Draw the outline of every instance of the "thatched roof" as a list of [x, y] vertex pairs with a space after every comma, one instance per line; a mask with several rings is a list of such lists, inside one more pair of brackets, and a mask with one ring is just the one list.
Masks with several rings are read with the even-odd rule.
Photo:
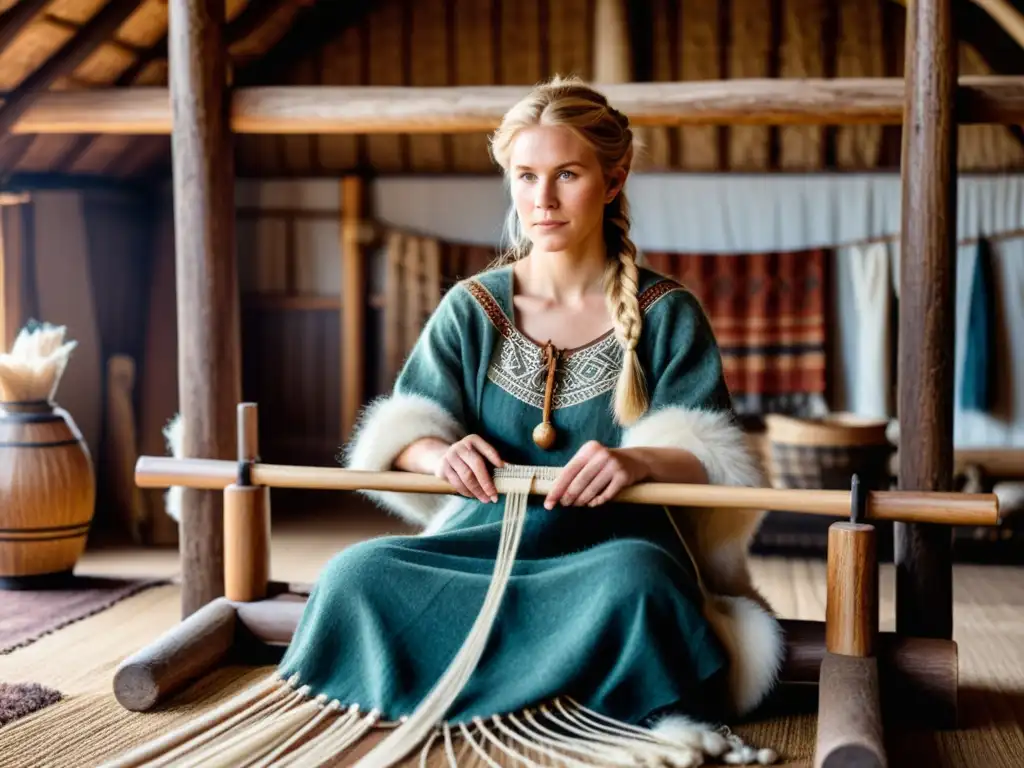
[[[451, 36], [469, 26], [500, 25], [490, 65], [471, 67], [475, 85], [519, 74], [544, 77], [567, 60], [586, 77], [590, 65], [587, 21], [570, 18], [591, 13], [589, 0], [521, 0], [499, 6], [483, 0], [226, 0], [227, 27], [233, 83], [250, 85], [277, 82], [416, 83], [462, 84], [462, 52], [454, 64]], [[127, 177], [168, 169], [170, 144], [167, 136], [85, 135], [9, 135], [7, 130], [40, 91], [167, 85], [167, 0], [0, 0], [0, 182], [14, 174], [63, 173]], [[730, 0], [725, 16], [713, 0], [647, 0], [631, 5], [637, 79], [661, 80], [673, 72], [685, 79], [764, 76], [893, 76], [902, 70], [902, 22], [905, 0]], [[838, 155], [834, 168], [890, 166], [899, 153], [890, 131], [882, 142], [881, 130], [819, 132], [784, 129], [781, 140], [770, 131], [707, 128], [665, 135], [658, 162], [667, 168], [739, 170], [829, 167], [829, 156]], [[460, 160], [459, 140], [418, 138], [391, 159], [376, 150], [387, 141], [336, 137], [243, 137], [239, 144], [242, 172], [291, 174], [361, 164], [384, 170], [472, 170], [477, 166]], [[1024, 48], [975, 0], [958, 0], [958, 31], [969, 50], [961, 58], [964, 73], [1024, 74]], [[967, 168], [1024, 168], [1024, 136], [1019, 127], [973, 127], [960, 157]], [[1017, 10], [1024, 20], [1024, 0], [989, 0]], [[481, 51], [489, 49], [489, 35], [477, 33]]]
[[[0, 0], [0, 145], [0, 173], [52, 172], [130, 175], [167, 151], [167, 137], [149, 137], [140, 157], [140, 138], [128, 136], [55, 136], [7, 135], [8, 126], [39, 91], [158, 85], [167, 85], [168, 6], [166, 0]], [[310, 29], [316, 26], [320, 44], [344, 27], [368, 3], [351, 0], [333, 0], [319, 5], [313, 0], [226, 0], [226, 34], [234, 79], [258, 83], [299, 55], [303, 45], [316, 45], [318, 41], [310, 38]]]

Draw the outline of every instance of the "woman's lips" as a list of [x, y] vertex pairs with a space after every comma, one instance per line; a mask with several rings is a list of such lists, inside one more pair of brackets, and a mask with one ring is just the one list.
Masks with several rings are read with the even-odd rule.
[[565, 225], [566, 222], [562, 221], [543, 221], [535, 223], [535, 226], [547, 229], [554, 229], [559, 227]]

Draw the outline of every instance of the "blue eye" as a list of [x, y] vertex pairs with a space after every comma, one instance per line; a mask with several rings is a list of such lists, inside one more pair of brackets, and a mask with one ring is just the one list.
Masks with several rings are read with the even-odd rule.
[[563, 170], [560, 175], [564, 178], [568, 179], [569, 178], [573, 177], [576, 175], [571, 171], [567, 170]]

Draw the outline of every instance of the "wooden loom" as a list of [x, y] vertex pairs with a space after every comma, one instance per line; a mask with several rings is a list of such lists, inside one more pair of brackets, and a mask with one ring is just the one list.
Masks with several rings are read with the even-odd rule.
[[[775, 489], [646, 483], [624, 490], [615, 500], [653, 505], [772, 509], [851, 518], [831, 525], [828, 542], [826, 622], [782, 621], [788, 639], [782, 681], [820, 685], [815, 767], [850, 765], [884, 767], [887, 763], [883, 740], [883, 693], [888, 711], [898, 713], [908, 704], [934, 728], [955, 725], [958, 687], [957, 646], [952, 639], [918, 638], [880, 632], [874, 520], [953, 525], [997, 525], [999, 503], [993, 494], [863, 491], [855, 477], [852, 491]], [[145, 489], [178, 486], [224, 492], [225, 595], [204, 606], [151, 645], [121, 663], [114, 677], [114, 694], [125, 709], [147, 711], [220, 663], [267, 662], [290, 642], [304, 606], [305, 598], [270, 580], [270, 488], [373, 490], [450, 494], [455, 491], [447, 481], [432, 476], [392, 471], [378, 472], [259, 463], [256, 404], [238, 405], [238, 461], [141, 457], [136, 465], [136, 483]], [[545, 494], [551, 483], [537, 480], [531, 492]]]
[[[900, 494], [867, 493], [866, 505], [850, 523], [836, 524], [829, 541], [829, 614], [826, 623], [785, 622], [789, 643], [785, 680], [843, 680], [841, 689], [823, 686], [819, 724], [819, 765], [830, 754], [854, 763], [858, 749], [869, 758], [862, 764], [885, 764], [879, 741], [878, 674], [887, 682], [885, 702], [897, 701], [900, 694], [935, 705], [930, 723], [951, 724], [956, 715], [956, 648], [952, 641], [952, 581], [950, 525], [995, 523], [994, 498], [941, 495], [951, 486], [953, 466], [953, 286], [956, 233], [956, 132], [959, 123], [1017, 124], [1024, 118], [1024, 77], [958, 78], [953, 0], [919, 0], [908, 4], [905, 78], [900, 79], [750, 80], [674, 83], [619, 83], [602, 88], [636, 125], [728, 124], [903, 124], [899, 405], [901, 432], [913, 436], [916, 450], [899, 452]], [[11, 133], [170, 133], [173, 145], [181, 415], [192, 425], [183, 451], [206, 459], [169, 460], [142, 457], [137, 470], [140, 486], [188, 485], [182, 520], [182, 625], [122, 665], [114, 682], [118, 700], [130, 709], [146, 710], [225, 657], [230, 649], [255, 651], [287, 643], [303, 604], [268, 578], [269, 487], [369, 488], [368, 483], [446, 493], [434, 480], [385, 473], [371, 477], [330, 470], [232, 462], [235, 408], [241, 399], [237, 277], [232, 263], [235, 251], [231, 133], [397, 133], [489, 131], [526, 87], [416, 88], [259, 87], [230, 89], [226, 69], [224, 3], [168, 0], [170, 88], [126, 88], [45, 94], [10, 127]], [[896, 634], [878, 633], [872, 519], [896, 520]], [[836, 515], [847, 513], [856, 493], [759, 490], [755, 506]], [[730, 489], [685, 489], [688, 499], [742, 505], [752, 500]], [[359, 302], [343, 304], [345, 338], [358, 344], [364, 328]], [[357, 248], [345, 261], [356, 292], [365, 271]], [[239, 447], [248, 460], [256, 456], [256, 429], [245, 427]], [[856, 696], [871, 704], [842, 717]], [[354, 376], [348, 397], [358, 402], [363, 390]]]

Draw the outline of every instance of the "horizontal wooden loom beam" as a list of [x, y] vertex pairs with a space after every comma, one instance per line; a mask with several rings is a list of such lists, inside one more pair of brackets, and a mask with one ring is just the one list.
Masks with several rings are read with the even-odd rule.
[[[852, 501], [850, 491], [756, 488], [660, 483], [641, 483], [623, 490], [614, 501], [656, 505], [760, 509], [839, 517], [849, 516]], [[249, 469], [252, 486], [320, 490], [368, 490], [447, 494], [457, 493], [447, 480], [428, 475], [397, 471], [371, 472], [337, 468], [266, 464], [254, 462]], [[999, 521], [999, 503], [996, 494], [967, 494], [952, 492], [869, 491], [864, 520], [918, 522], [954, 525], [997, 525]], [[136, 462], [135, 481], [140, 488], [165, 488], [176, 486], [220, 491], [237, 481], [239, 469], [237, 461], [143, 456]], [[531, 494], [546, 494], [552, 486], [552, 481], [534, 480]]]
[[[493, 131], [508, 108], [529, 91], [529, 86], [430, 87], [388, 86], [255, 86], [235, 89], [231, 94], [230, 130], [242, 134], [460, 133]], [[861, 124], [903, 124], [905, 89], [903, 78], [739, 79], [720, 81], [597, 84], [601, 91], [638, 126], [678, 126], [690, 124], [768, 125]], [[46, 93], [40, 96], [9, 130], [18, 134], [170, 134], [173, 112], [168, 87], [120, 87]], [[1024, 76], [962, 76], [958, 81], [956, 122], [964, 124], [1018, 124], [1024, 122]]]

